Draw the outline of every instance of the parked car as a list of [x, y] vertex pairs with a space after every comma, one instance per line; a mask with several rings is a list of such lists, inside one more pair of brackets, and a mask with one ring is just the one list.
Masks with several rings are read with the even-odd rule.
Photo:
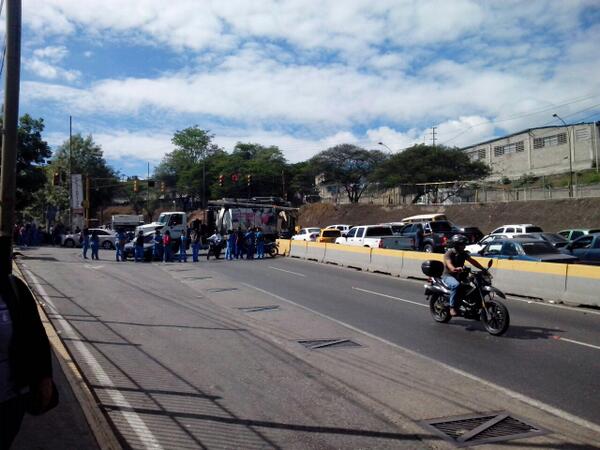
[[315, 241], [319, 235], [321, 229], [316, 227], [310, 227], [308, 228], [304, 228], [300, 229], [298, 233], [292, 236], [291, 240], [308, 241]]
[[518, 238], [495, 240], [486, 245], [479, 254], [485, 257], [502, 259], [528, 261], [566, 263], [574, 263], [578, 261], [578, 257], [562, 253], [551, 244], [538, 238], [524, 238], [518, 237]]
[[344, 224], [333, 224], [335, 225], [330, 225], [325, 228], [328, 229], [336, 229], [340, 231], [341, 231], [342, 235], [348, 232], [352, 227], [352, 225]]
[[[148, 233], [144, 235], [144, 253], [143, 251], [145, 261], [150, 261], [153, 259], [154, 233]], [[134, 259], [135, 240], [134, 240], [125, 244], [124, 251], [124, 255], [126, 259]]]
[[543, 232], [542, 228], [539, 227], [532, 224], [517, 224], [515, 225], [504, 225], [494, 230], [489, 234], [502, 234], [506, 235], [511, 238], [518, 234], [537, 233]]
[[480, 252], [486, 245], [494, 241], [503, 240], [509, 238], [505, 235], [500, 234], [494, 235], [490, 234], [485, 236], [477, 242], [466, 246], [465, 250], [472, 254], [476, 254]]
[[402, 222], [391, 222], [387, 223], [382, 223], [379, 225], [385, 226], [389, 226], [392, 228], [392, 232], [395, 234], [399, 234], [402, 229], [408, 223]]
[[557, 233], [562, 236], [569, 241], [572, 241], [576, 239], [585, 235], [596, 233], [600, 232], [600, 229], [565, 229], [567, 230], [562, 230]]
[[484, 235], [478, 227], [470, 226], [465, 226], [453, 225], [453, 230], [454, 234], [459, 234], [464, 235], [468, 239], [470, 243], [475, 243], [482, 239]]
[[566, 246], [570, 242], [565, 238], [557, 233], [548, 233], [545, 232], [541, 233], [529, 233], [530, 236], [541, 239], [552, 244], [556, 248], [561, 248]]
[[[456, 233], [451, 223], [447, 221], [440, 220], [438, 221], [410, 223], [404, 226], [396, 236], [404, 240], [404, 248], [416, 250], [421, 250], [429, 253], [438, 252], [444, 252], [448, 241]], [[420, 249], [416, 249], [416, 236], [419, 229], [423, 231], [423, 238]]]
[[394, 235], [390, 226], [382, 225], [364, 225], [362, 226], [356, 226], [350, 229], [345, 236], [338, 237], [335, 241], [336, 244], [341, 244], [366, 247], [374, 248], [378, 248], [382, 247], [382, 238], [392, 236]]
[[[91, 228], [89, 230], [91, 238], [92, 232], [97, 232], [99, 237], [100, 247], [104, 249], [114, 249], [117, 235], [114, 231], [101, 228]], [[79, 247], [83, 245], [80, 239], [80, 233], [70, 233], [72, 234], [62, 235], [62, 245], [66, 247]]]
[[577, 257], [583, 264], [600, 264], [600, 232], [585, 235], [569, 243], [564, 247], [559, 250], [563, 253]]
[[335, 243], [336, 239], [342, 236], [342, 231], [338, 229], [334, 228], [328, 228], [321, 230], [321, 231], [318, 238], [317, 237], [317, 242], [324, 243]]
[[448, 218], [444, 214], [436, 213], [431, 214], [424, 214], [411, 216], [401, 219], [402, 222], [407, 223], [423, 222], [444, 221], [448, 221]]

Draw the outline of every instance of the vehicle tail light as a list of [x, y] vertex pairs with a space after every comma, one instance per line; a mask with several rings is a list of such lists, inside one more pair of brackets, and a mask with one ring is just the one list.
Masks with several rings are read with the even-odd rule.
[[446, 245], [448, 241], [448, 237], [447, 236], [443, 236], [441, 239], [441, 241], [442, 245]]
[[379, 248], [383, 248], [383, 243], [384, 245], [383, 239], [380, 239], [379, 242], [378, 246]]

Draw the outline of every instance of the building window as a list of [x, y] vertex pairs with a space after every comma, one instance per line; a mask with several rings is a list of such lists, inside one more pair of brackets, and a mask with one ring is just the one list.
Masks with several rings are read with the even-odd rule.
[[567, 143], [567, 137], [566, 133], [561, 133], [556, 135], [548, 136], [541, 138], [534, 138], [534, 149], [538, 149], [546, 147], [556, 146], [559, 145], [563, 145]]
[[494, 146], [494, 156], [497, 157], [507, 154], [518, 152], [524, 152], [524, 141], [520, 141], [513, 143], [502, 146]]
[[486, 149], [479, 149], [478, 152], [478, 159], [481, 160], [486, 159]]
[[586, 141], [590, 140], [591, 136], [590, 129], [588, 128], [583, 128], [575, 130], [576, 141]]

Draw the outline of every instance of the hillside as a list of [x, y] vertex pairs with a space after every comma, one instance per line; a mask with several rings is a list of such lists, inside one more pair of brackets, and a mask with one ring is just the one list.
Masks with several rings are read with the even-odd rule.
[[445, 213], [452, 222], [465, 226], [476, 226], [486, 233], [503, 224], [518, 223], [532, 223], [540, 226], [546, 231], [556, 231], [567, 228], [583, 228], [600, 227], [600, 198], [587, 198], [585, 199], [571, 199], [478, 204], [437, 206], [400, 206], [391, 208], [365, 204], [352, 205], [312, 204], [301, 208], [299, 220], [300, 226], [324, 226], [335, 223], [358, 224], [371, 224], [384, 222], [399, 221], [406, 216], [429, 213]]

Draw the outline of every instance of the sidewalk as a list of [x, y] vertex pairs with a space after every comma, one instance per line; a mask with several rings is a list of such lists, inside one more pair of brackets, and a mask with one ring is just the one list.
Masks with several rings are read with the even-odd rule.
[[100, 449], [85, 418], [83, 411], [68, 382], [56, 357], [53, 352], [53, 361], [54, 379], [60, 395], [60, 403], [55, 409], [41, 416], [36, 417], [28, 415], [25, 416], [21, 429], [11, 449], [16, 450], [31, 450], [38, 449], [49, 450], [80, 449]]

